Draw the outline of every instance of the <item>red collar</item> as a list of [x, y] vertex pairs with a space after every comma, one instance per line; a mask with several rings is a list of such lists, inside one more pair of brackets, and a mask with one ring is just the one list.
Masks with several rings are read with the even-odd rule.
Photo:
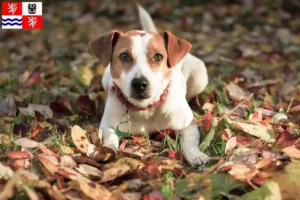
[[161, 95], [159, 99], [159, 100], [156, 101], [148, 105], [143, 107], [139, 107], [134, 105], [128, 101], [126, 97], [122, 92], [120, 88], [114, 83], [113, 82], [113, 86], [110, 87], [109, 91], [111, 91], [116, 94], [117, 97], [119, 101], [129, 109], [131, 109], [137, 111], [141, 111], [146, 110], [153, 107], [156, 107], [161, 104], [165, 102], [166, 99], [168, 94], [168, 90], [169, 84], [168, 85]]

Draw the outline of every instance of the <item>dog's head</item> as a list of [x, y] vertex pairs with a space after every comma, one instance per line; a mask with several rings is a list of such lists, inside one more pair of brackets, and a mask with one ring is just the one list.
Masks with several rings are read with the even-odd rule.
[[172, 70], [184, 57], [189, 51], [192, 45], [187, 41], [177, 37], [169, 32], [165, 31], [160, 34], [142, 31], [130, 31], [125, 33], [118, 31], [113, 31], [94, 40], [90, 45], [93, 53], [101, 62], [104, 66], [108, 66], [110, 63], [111, 75], [114, 81], [132, 104], [139, 106], [145, 106], [159, 99], [159, 98], [163, 91], [167, 86], [171, 78]]

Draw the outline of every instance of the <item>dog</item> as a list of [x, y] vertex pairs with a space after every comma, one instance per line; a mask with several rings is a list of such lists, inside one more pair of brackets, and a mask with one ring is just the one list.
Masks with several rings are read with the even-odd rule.
[[188, 101], [203, 91], [208, 83], [208, 77], [205, 65], [201, 60], [190, 54], [191, 44], [187, 41], [174, 35], [168, 31], [164, 31], [159, 34], [156, 29], [154, 23], [149, 14], [145, 9], [138, 5], [139, 17], [144, 30], [135, 30], [124, 33], [118, 30], [111, 31], [97, 38], [90, 43], [90, 47], [92, 52], [106, 68], [102, 80], [104, 89], [107, 93], [107, 98], [103, 116], [100, 125], [103, 136], [103, 145], [111, 149], [117, 154], [119, 143], [119, 137], [125, 135], [157, 132], [168, 129], [172, 129], [182, 136], [182, 146], [184, 155], [187, 161], [193, 166], [201, 165], [209, 160], [209, 156], [199, 150], [199, 145], [200, 135], [197, 124], [193, 121], [193, 112], [189, 106]]

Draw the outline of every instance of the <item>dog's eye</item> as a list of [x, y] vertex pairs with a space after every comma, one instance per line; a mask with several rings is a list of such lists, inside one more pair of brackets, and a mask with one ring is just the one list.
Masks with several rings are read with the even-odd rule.
[[154, 56], [154, 60], [157, 61], [161, 61], [163, 58], [164, 57], [160, 54], [155, 54]]
[[132, 60], [128, 53], [123, 53], [119, 55], [119, 59], [124, 62], [128, 62]]

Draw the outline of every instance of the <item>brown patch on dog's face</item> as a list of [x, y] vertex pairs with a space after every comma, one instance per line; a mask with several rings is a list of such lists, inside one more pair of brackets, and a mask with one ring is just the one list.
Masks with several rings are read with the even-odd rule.
[[134, 31], [129, 31], [125, 33], [126, 35], [133, 36], [141, 36], [141, 37], [145, 36], [145, 32], [144, 32], [133, 30]]
[[[133, 30], [120, 35], [116, 44], [114, 47], [112, 56], [111, 67], [111, 74], [114, 79], [116, 79], [120, 78], [122, 72], [123, 72], [127, 73], [133, 67], [135, 59], [136, 56], [132, 50], [133, 49], [133, 45], [131, 37], [136, 36], [141, 36], [141, 37], [145, 36], [145, 33], [143, 32]], [[125, 62], [121, 60], [120, 61], [120, 56], [123, 52], [129, 55], [130, 59], [130, 61]]]
[[[132, 53], [133, 44], [130, 36], [123, 34], [118, 40], [118, 41], [115, 46], [113, 51], [111, 65], [111, 72], [112, 78], [116, 79], [120, 78], [122, 72], [124, 71], [125, 73], [127, 72], [133, 67], [134, 63], [135, 56], [133, 52]], [[131, 60], [127, 62], [120, 60], [120, 56], [122, 53], [126, 53], [130, 56]]]
[[[153, 33], [149, 33], [153, 36], [152, 37], [149, 42], [147, 47], [148, 51], [148, 52], [147, 56], [149, 65], [151, 69], [154, 73], [161, 71], [162, 71], [165, 77], [168, 78], [171, 76], [171, 72], [172, 72], [171, 68], [168, 67], [167, 62], [168, 55], [164, 44], [164, 38], [159, 34]], [[163, 58], [159, 61], [155, 60], [155, 55], [157, 55], [158, 54], [163, 56]]]

